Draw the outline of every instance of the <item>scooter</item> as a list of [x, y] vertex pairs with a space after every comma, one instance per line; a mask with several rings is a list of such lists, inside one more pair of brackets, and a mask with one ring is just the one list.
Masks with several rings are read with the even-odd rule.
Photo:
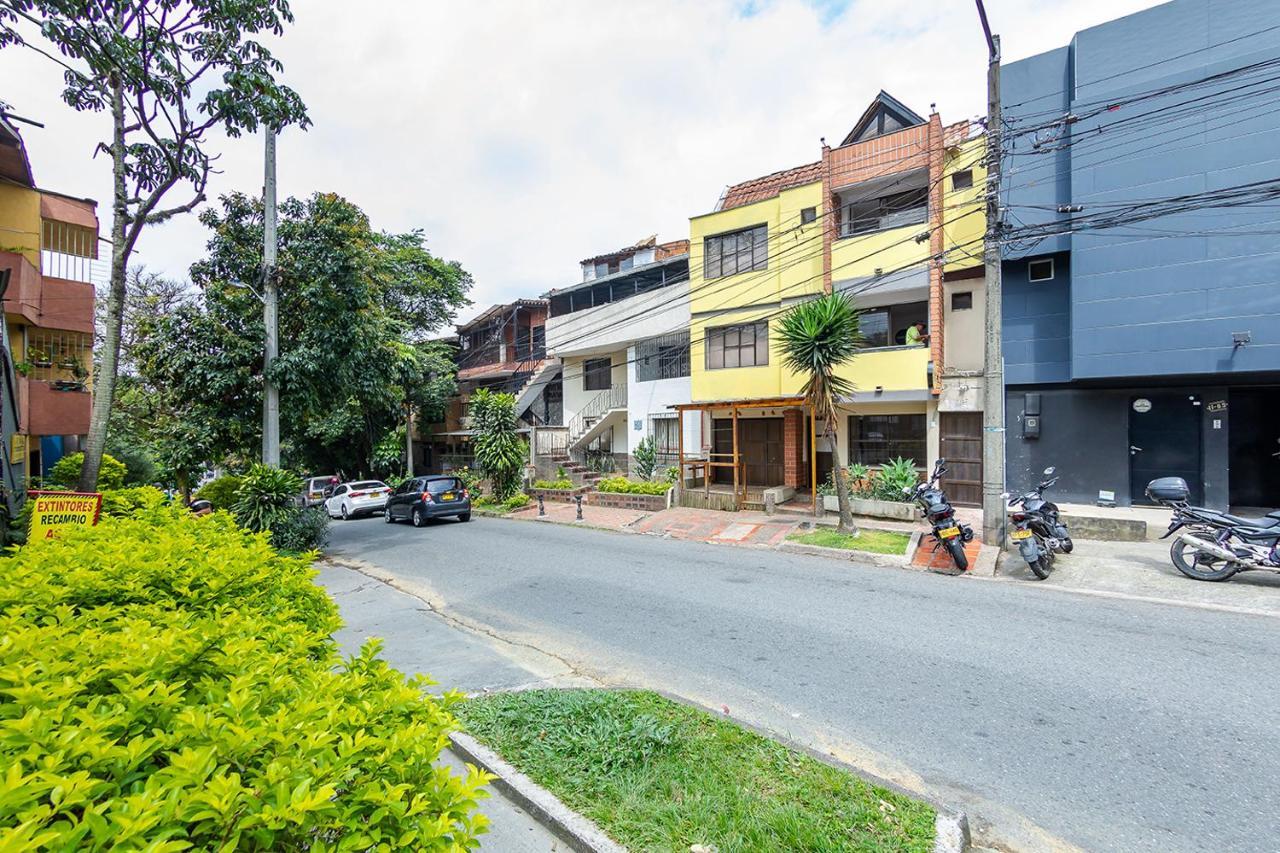
[[934, 551], [941, 547], [945, 547], [959, 571], [966, 571], [969, 563], [962, 546], [974, 538], [972, 527], [956, 520], [953, 508], [938, 485], [938, 481], [947, 471], [944, 458], [938, 458], [928, 480], [913, 487], [904, 488], [903, 492], [919, 505], [931, 527], [935, 542]]
[[1034, 490], [1008, 501], [1012, 525], [1008, 536], [1018, 547], [1023, 558], [1037, 578], [1046, 579], [1052, 571], [1056, 553], [1070, 553], [1074, 547], [1067, 526], [1061, 521], [1057, 505], [1044, 500], [1043, 492], [1055, 484], [1059, 478], [1053, 476], [1056, 469], [1049, 466], [1044, 472], [1046, 479], [1041, 481]]

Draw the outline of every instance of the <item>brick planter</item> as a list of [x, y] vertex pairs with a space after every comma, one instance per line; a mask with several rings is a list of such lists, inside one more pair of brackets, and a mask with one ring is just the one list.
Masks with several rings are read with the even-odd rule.
[[590, 505], [651, 512], [658, 512], [668, 508], [668, 494], [654, 495], [615, 493], [594, 491], [588, 494], [587, 501]]
[[535, 488], [531, 488], [526, 491], [535, 502], [540, 495], [546, 501], [572, 503], [576, 495], [587, 495], [591, 492], [593, 487], [589, 485], [583, 485], [570, 490]]

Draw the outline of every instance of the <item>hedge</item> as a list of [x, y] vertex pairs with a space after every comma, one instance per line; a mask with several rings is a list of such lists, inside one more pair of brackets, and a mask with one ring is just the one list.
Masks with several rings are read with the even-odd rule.
[[474, 770], [463, 778], [435, 765], [461, 697], [453, 692], [435, 700], [424, 693], [427, 680], [406, 678], [378, 658], [376, 642], [343, 662], [330, 636], [339, 624], [335, 606], [314, 583], [306, 558], [279, 555], [264, 535], [245, 532], [224, 512], [198, 518], [179, 506], [149, 505], [140, 489], [135, 513], [21, 548], [7, 560], [0, 595], [0, 832], [7, 849], [395, 849], [467, 849], [487, 824], [475, 807], [486, 777]]
[[597, 491], [611, 493], [655, 495], [664, 495], [671, 487], [671, 483], [667, 481], [654, 482], [650, 481], [634, 481], [622, 476], [604, 478], [596, 484]]

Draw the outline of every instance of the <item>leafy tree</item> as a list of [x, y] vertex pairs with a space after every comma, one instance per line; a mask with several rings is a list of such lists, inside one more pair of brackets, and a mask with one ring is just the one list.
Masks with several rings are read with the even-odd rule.
[[[73, 489], [79, 481], [85, 458], [82, 452], [64, 455], [51, 468], [48, 477], [50, 484], [58, 488]], [[102, 460], [99, 483], [104, 490], [120, 489], [125, 485], [127, 467], [112, 456], [104, 454]]]
[[[841, 293], [832, 293], [795, 306], [782, 316], [778, 326], [785, 367], [792, 372], [806, 377], [803, 393], [813, 417], [824, 421], [824, 436], [833, 447], [838, 401], [852, 393], [854, 383], [836, 374], [838, 368], [854, 359], [862, 342], [858, 312], [849, 296]], [[837, 464], [833, 472], [840, 513], [839, 530], [856, 533], [849, 501], [849, 486], [845, 467]]]
[[[430, 339], [465, 304], [471, 278], [459, 265], [432, 256], [420, 231], [396, 235], [374, 230], [360, 207], [334, 194], [316, 194], [305, 200], [289, 198], [280, 205], [278, 275], [281, 352], [271, 371], [281, 391], [282, 455], [287, 466], [313, 471], [342, 471], [354, 475], [375, 470], [378, 445], [403, 425], [406, 399], [418, 412], [441, 408], [454, 390], [454, 364], [447, 347]], [[262, 305], [247, 286], [262, 261], [261, 202], [238, 193], [222, 198], [220, 210], [205, 210], [200, 217], [211, 230], [207, 255], [190, 269], [201, 296], [153, 317], [136, 351], [140, 374], [146, 382], [182, 402], [183, 423], [203, 425], [206, 456], [251, 455], [260, 444], [263, 342]]]
[[494, 393], [486, 388], [480, 388], [469, 397], [469, 410], [474, 420], [476, 434], [474, 439], [476, 462], [490, 482], [492, 495], [498, 502], [505, 502], [518, 491], [522, 470], [527, 456], [527, 447], [516, 431], [518, 422], [515, 406], [515, 395], [508, 393]]
[[[293, 18], [287, 0], [96, 0], [6, 0], [0, 4], [0, 48], [25, 45], [60, 67], [64, 82], [63, 99], [72, 109], [110, 114], [110, 129], [95, 146], [111, 158], [113, 183], [110, 278], [103, 338], [94, 390], [94, 405], [79, 488], [90, 491], [97, 482], [114, 400], [129, 261], [144, 228], [194, 210], [203, 200], [216, 155], [209, 150], [211, 134], [237, 137], [262, 125], [276, 131], [292, 124], [309, 125], [304, 104], [295, 92], [275, 81], [282, 65], [253, 37], [263, 33], [278, 37]], [[185, 193], [180, 200], [169, 198], [174, 190]]]

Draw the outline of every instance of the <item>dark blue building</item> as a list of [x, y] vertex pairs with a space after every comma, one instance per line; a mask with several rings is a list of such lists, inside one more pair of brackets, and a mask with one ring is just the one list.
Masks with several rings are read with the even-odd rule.
[[1004, 250], [1003, 292], [1008, 484], [1015, 489], [1033, 484], [1040, 469], [1055, 464], [1062, 475], [1060, 499], [1092, 502], [1110, 491], [1119, 505], [1142, 501], [1145, 484], [1156, 476], [1185, 476], [1197, 499], [1217, 507], [1280, 507], [1280, 113], [1280, 2], [1276, 0], [1177, 0], [1076, 34], [1069, 45], [1001, 68], [1005, 126], [1002, 197], [1009, 240]]

